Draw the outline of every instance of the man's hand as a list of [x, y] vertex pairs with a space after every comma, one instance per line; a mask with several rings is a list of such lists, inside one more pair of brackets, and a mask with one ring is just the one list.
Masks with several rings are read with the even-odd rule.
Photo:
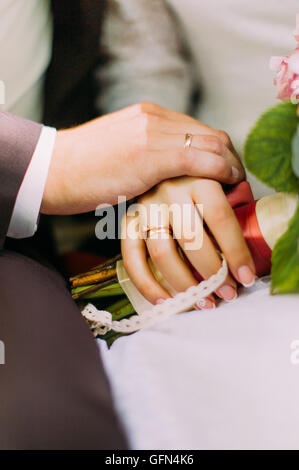
[[[92, 121], [72, 129], [58, 132], [52, 160], [40, 212], [48, 214], [72, 214], [92, 211], [100, 204], [106, 203], [115, 204], [119, 195], [124, 195], [129, 199], [144, 193], [157, 184], [167, 179], [183, 175], [208, 178], [222, 182], [234, 184], [244, 179], [244, 170], [227, 134], [222, 131], [215, 130], [185, 115], [165, 109], [151, 103], [142, 103]], [[193, 134], [192, 146], [187, 149], [183, 148], [186, 133]]]

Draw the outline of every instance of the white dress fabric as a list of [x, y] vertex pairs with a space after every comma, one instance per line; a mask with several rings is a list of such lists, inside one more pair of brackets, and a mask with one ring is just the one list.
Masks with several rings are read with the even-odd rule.
[[[268, 286], [259, 281], [256, 286], [242, 291], [238, 299], [230, 303], [223, 302], [213, 311], [196, 311], [176, 316], [157, 326], [120, 339], [108, 351], [104, 342], [99, 342], [117, 406], [133, 449], [276, 449], [299, 448], [297, 432], [299, 424], [299, 367], [296, 354], [299, 336], [299, 297], [293, 296], [271, 297]], [[296, 46], [291, 34], [295, 25], [295, 15], [299, 9], [298, 0], [247, 1], [243, 0], [169, 0], [168, 4], [177, 18], [176, 29], [179, 40], [183, 37], [191, 55], [194, 81], [201, 84], [202, 96], [195, 116], [212, 126], [229, 132], [236, 147], [240, 151], [247, 133], [262, 111], [276, 103], [273, 76], [268, 67], [270, 55], [286, 55]], [[184, 62], [176, 62], [180, 75], [182, 95], [170, 97], [172, 60], [166, 53], [165, 32], [159, 37], [158, 23], [154, 24], [155, 37], [163, 42], [161, 49], [165, 55], [160, 71], [163, 78], [159, 89], [159, 73], [154, 46], [146, 39], [148, 49], [138, 54], [138, 41], [142, 41], [142, 31], [149, 31], [149, 24], [139, 24], [136, 36], [131, 38], [131, 62], [127, 64], [125, 58], [128, 53], [129, 41], [110, 43], [114, 53], [122, 59], [107, 66], [105, 80], [111, 75], [115, 80], [107, 90], [106, 99], [114, 109], [146, 98], [182, 112], [188, 109], [186, 98], [192, 87], [183, 72]], [[156, 14], [163, 1], [118, 0], [127, 23], [134, 24], [133, 11], [142, 22], [141, 4], [145, 10], [155, 4]], [[135, 66], [135, 79], [140, 86], [126, 86], [125, 78], [117, 83], [118, 70], [125, 76], [126, 67]], [[142, 63], [147, 63], [147, 56], [155, 63], [155, 72], [150, 80], [150, 70], [146, 68], [147, 83], [141, 88]], [[269, 189], [251, 179], [256, 198], [268, 193]], [[108, 38], [116, 40], [112, 18], [106, 32]], [[179, 47], [172, 38], [170, 50], [178, 55]], [[167, 73], [170, 88], [163, 93]], [[134, 11], [134, 3], [140, 6]]]
[[110, 379], [116, 405], [130, 440], [130, 446], [136, 449], [298, 449], [299, 406], [298, 401], [299, 377], [299, 302], [297, 296], [274, 297], [269, 295], [268, 287], [259, 284], [254, 287], [243, 291], [233, 303], [222, 303], [216, 310], [191, 312], [175, 316], [157, 326], [117, 340], [109, 351], [101, 339], [99, 343], [107, 372]]

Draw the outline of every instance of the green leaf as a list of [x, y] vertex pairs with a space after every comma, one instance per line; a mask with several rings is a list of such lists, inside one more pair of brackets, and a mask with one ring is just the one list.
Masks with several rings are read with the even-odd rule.
[[292, 166], [292, 152], [291, 143], [299, 121], [296, 112], [297, 107], [290, 102], [283, 102], [272, 108], [263, 114], [251, 131], [247, 139], [245, 146], [245, 163], [248, 169], [263, 182], [278, 191], [287, 192], [299, 192], [299, 181], [294, 172]]
[[298, 124], [297, 131], [293, 137], [292, 142], [292, 167], [295, 174], [299, 179], [299, 126]]
[[272, 283], [271, 288], [272, 294], [299, 293], [299, 202], [295, 214], [291, 220], [288, 229], [277, 242], [272, 253]]

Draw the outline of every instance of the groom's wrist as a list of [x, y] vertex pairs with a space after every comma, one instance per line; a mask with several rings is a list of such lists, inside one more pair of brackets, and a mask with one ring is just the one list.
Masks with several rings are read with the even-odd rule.
[[40, 212], [44, 214], [64, 214], [67, 199], [69, 170], [68, 169], [68, 160], [71, 164], [73, 152], [74, 142], [72, 129], [68, 130], [62, 130], [57, 132], [56, 138], [48, 174], [42, 201]]

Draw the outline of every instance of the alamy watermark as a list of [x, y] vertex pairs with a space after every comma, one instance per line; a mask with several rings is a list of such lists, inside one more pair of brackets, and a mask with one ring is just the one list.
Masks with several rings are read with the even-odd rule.
[[95, 214], [100, 219], [95, 228], [95, 235], [99, 240], [120, 238], [133, 240], [140, 239], [148, 239], [155, 240], [160, 239], [165, 240], [171, 237], [175, 238], [184, 249], [189, 251], [198, 250], [202, 247], [203, 241], [203, 204], [186, 203], [182, 204], [174, 203], [170, 205], [163, 203], [158, 204], [152, 203], [148, 205], [136, 203], [131, 205], [127, 211], [126, 204], [126, 199], [123, 195], [118, 197], [118, 213], [116, 218], [115, 206], [107, 204], [103, 204], [97, 207]]
[[4, 365], [5, 363], [5, 346], [4, 342], [0, 340], [0, 365]]

